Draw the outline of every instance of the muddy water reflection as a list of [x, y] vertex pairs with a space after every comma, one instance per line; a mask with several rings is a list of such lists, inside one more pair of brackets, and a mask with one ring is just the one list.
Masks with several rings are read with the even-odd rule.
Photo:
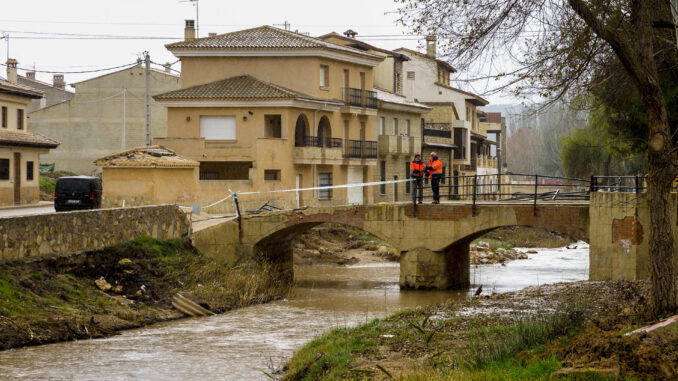
[[[263, 372], [269, 370], [268, 363], [279, 364], [291, 355], [295, 349], [328, 329], [353, 325], [403, 309], [435, 303], [451, 298], [465, 298], [469, 293], [457, 291], [401, 291], [398, 286], [399, 270], [398, 265], [373, 265], [342, 268], [330, 267], [302, 267], [296, 269], [297, 286], [288, 300], [248, 308], [212, 317], [159, 324], [145, 329], [130, 331], [108, 339], [78, 341], [0, 352], [0, 378], [105, 380], [112, 379], [267, 379]], [[529, 256], [530, 260], [516, 261], [505, 265], [484, 265], [472, 270], [472, 281], [482, 282], [485, 290], [501, 292], [532, 285], [586, 279], [588, 275], [588, 246], [576, 250], [556, 249]]]

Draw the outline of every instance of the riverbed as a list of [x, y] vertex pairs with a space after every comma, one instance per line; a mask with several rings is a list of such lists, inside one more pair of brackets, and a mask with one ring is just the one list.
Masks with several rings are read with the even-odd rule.
[[438, 303], [446, 300], [467, 298], [482, 284], [484, 293], [498, 293], [516, 290], [529, 286], [588, 279], [589, 250], [586, 244], [579, 242], [576, 249], [540, 249], [537, 254], [528, 254], [528, 259], [515, 261], [505, 264], [482, 265], [471, 268], [471, 280], [474, 285], [469, 291], [407, 291], [398, 289], [399, 265], [391, 263], [348, 266], [304, 266], [295, 268], [296, 285], [288, 298], [281, 301], [246, 308], [207, 318], [198, 318], [158, 324], [147, 328], [129, 331], [110, 338], [69, 342], [17, 349], [0, 352], [0, 378], [107, 380], [143, 379], [148, 380], [195, 379], [264, 380], [302, 345], [331, 328], [350, 326], [388, 315], [399, 310]]

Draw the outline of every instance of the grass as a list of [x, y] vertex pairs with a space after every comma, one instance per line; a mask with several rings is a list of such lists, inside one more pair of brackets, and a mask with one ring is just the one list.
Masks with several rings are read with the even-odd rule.
[[[411, 310], [400, 312], [382, 320], [377, 320], [352, 328], [336, 329], [302, 347], [287, 364], [286, 380], [304, 380], [384, 377], [391, 378], [407, 369], [401, 379], [424, 380], [518, 380], [526, 379], [545, 380], [562, 366], [557, 357], [543, 355], [548, 344], [557, 338], [571, 338], [578, 332], [586, 318], [585, 309], [576, 305], [547, 317], [525, 319], [517, 321], [482, 318], [434, 318], [430, 309]], [[399, 360], [389, 365], [383, 361], [388, 359], [390, 353], [397, 353]], [[356, 359], [361, 359], [360, 363], [373, 363], [356, 369]], [[411, 360], [402, 360], [403, 355]], [[385, 353], [382, 348], [389, 348]]]

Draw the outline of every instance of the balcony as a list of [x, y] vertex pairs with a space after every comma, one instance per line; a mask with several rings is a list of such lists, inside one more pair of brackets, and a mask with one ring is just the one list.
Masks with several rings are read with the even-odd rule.
[[343, 143], [342, 139], [334, 138], [328, 138], [313, 136], [306, 136], [302, 139], [297, 139], [295, 142], [294, 154], [293, 158], [294, 164], [314, 164], [341, 165], [343, 162]]
[[331, 138], [312, 136], [305, 136], [302, 141], [295, 141], [295, 147], [309, 147], [332, 148], [342, 148], [342, 139], [336, 138]]
[[345, 159], [377, 159], [377, 141], [346, 140], [335, 138], [325, 138], [319, 137], [307, 136], [302, 140], [296, 142], [294, 153], [294, 164], [318, 164], [339, 165], [346, 164]]
[[370, 115], [376, 115], [377, 103], [377, 95], [375, 91], [364, 90], [353, 88], [343, 88], [343, 100], [345, 104], [341, 109], [341, 113], [352, 113]]
[[373, 159], [377, 159], [377, 149], [378, 145], [377, 141], [345, 140], [346, 147], [344, 151], [344, 157], [347, 158]]
[[409, 155], [419, 151], [421, 147], [421, 138], [417, 137], [409, 136], [380, 135], [378, 139], [378, 151], [379, 155]]
[[425, 137], [426, 136], [444, 138], [451, 139], [452, 137], [452, 131], [450, 130], [445, 130], [429, 128], [427, 127], [428, 123], [427, 123], [424, 128], [423, 132]]

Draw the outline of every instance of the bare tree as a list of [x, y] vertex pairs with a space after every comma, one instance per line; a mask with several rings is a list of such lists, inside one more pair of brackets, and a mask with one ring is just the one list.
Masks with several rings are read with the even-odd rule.
[[648, 129], [648, 199], [651, 219], [649, 242], [651, 267], [652, 311], [656, 314], [676, 311], [677, 306], [673, 246], [670, 194], [671, 184], [678, 172], [678, 151], [670, 133], [664, 96], [659, 83], [657, 53], [671, 51], [676, 54], [677, 42], [675, 0], [394, 0], [400, 4], [401, 22], [417, 34], [437, 34], [443, 50], [459, 69], [466, 70], [489, 66], [497, 71], [490, 76], [501, 82], [501, 87], [510, 89], [517, 95], [542, 98], [545, 103], [573, 95], [586, 93], [594, 82], [594, 73], [619, 61], [639, 94], [645, 107]]

